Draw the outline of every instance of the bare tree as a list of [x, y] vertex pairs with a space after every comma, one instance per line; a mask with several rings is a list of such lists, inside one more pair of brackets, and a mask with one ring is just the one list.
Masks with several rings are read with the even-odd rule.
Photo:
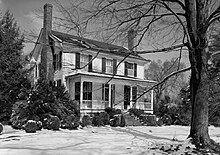
[[220, 19], [220, 5], [218, 0], [93, 0], [89, 1], [83, 0], [78, 0], [65, 7], [57, 1], [57, 5], [61, 12], [64, 18], [57, 17], [61, 27], [79, 32], [77, 34], [96, 34], [97, 36], [106, 40], [114, 42], [117, 37], [117, 41], [125, 40], [124, 39], [126, 32], [130, 29], [136, 30], [138, 34], [138, 40], [135, 46], [144, 45], [152, 48], [151, 50], [135, 51], [140, 54], [164, 52], [175, 52], [180, 51], [180, 59], [183, 50], [187, 50], [191, 67], [191, 77], [190, 84], [192, 108], [192, 112], [191, 127], [189, 137], [192, 138], [192, 142], [199, 148], [217, 148], [212, 145], [215, 144], [210, 138], [208, 132], [208, 104], [210, 80], [208, 74], [207, 63], [208, 43], [209, 27]]
[[[179, 58], [173, 58], [169, 61], [170, 60], [167, 60], [163, 62], [159, 59], [156, 61], [152, 61], [149, 66], [145, 71], [145, 78], [150, 79], [148, 80], [160, 81], [170, 74], [180, 69], [186, 68], [185, 67], [185, 63], [181, 62], [181, 63], [178, 62]], [[155, 113], [158, 109], [158, 105], [159, 101], [163, 98], [163, 95], [174, 96], [176, 97], [180, 91], [186, 84], [187, 81], [184, 76], [184, 73], [180, 73], [175, 76], [172, 77], [168, 80], [163, 83], [159, 85], [154, 89], [156, 98], [156, 102], [155, 102], [154, 107]]]

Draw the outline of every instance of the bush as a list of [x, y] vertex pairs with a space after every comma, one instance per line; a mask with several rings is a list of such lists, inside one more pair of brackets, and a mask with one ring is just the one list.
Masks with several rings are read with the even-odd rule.
[[68, 116], [64, 119], [61, 121], [61, 128], [65, 129], [74, 130], [78, 128], [79, 126], [79, 118], [74, 115], [69, 115], [71, 116]]
[[132, 108], [128, 110], [129, 114], [132, 115], [136, 116], [136, 117], [140, 118], [141, 115], [144, 114], [144, 110], [133, 108]]
[[82, 119], [82, 124], [81, 122], [82, 127], [83, 127], [87, 126], [92, 125], [92, 118], [91, 120], [90, 116], [86, 115], [84, 115]]
[[113, 119], [110, 120], [110, 126], [114, 127], [121, 126], [119, 127], [124, 127], [125, 125], [125, 119], [123, 115], [121, 114], [117, 114], [115, 115], [114, 115]]
[[[79, 109], [78, 102], [70, 100], [70, 97], [64, 86], [58, 87], [53, 86], [53, 85], [43, 81], [39, 81], [35, 87], [30, 90], [29, 95], [27, 99], [16, 103], [13, 107], [13, 113], [11, 117], [11, 123], [14, 128], [21, 129], [24, 124], [29, 120], [40, 121], [42, 122], [42, 126], [48, 128], [46, 124], [45, 123], [45, 119], [49, 119], [49, 115], [57, 116], [59, 120], [65, 120], [67, 116], [73, 115], [78, 118], [80, 114]], [[69, 125], [71, 129], [73, 125]]]
[[100, 112], [102, 113], [98, 113], [94, 114], [94, 116], [92, 120], [92, 124], [95, 126], [100, 126], [109, 125], [110, 123], [110, 119], [109, 114], [108, 114], [105, 112]]
[[113, 119], [114, 117], [114, 115], [119, 114], [121, 114], [121, 110], [119, 109], [118, 109], [107, 107], [105, 110], [105, 112], [109, 115], [110, 119]]
[[47, 128], [50, 130], [59, 130], [61, 124], [59, 118], [56, 116], [50, 116], [50, 118], [45, 121], [47, 121], [46, 125], [47, 123]]
[[36, 121], [30, 120], [28, 120], [24, 128], [27, 133], [35, 133], [37, 130], [37, 125]]

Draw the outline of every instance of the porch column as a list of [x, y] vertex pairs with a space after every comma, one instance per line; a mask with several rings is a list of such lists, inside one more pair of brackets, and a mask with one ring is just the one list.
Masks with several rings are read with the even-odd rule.
[[[82, 103], [83, 103], [83, 81], [80, 82], [80, 107], [82, 107]], [[81, 108], [80, 109], [81, 109]]]
[[111, 96], [111, 86], [113, 85], [109, 84], [109, 96], [108, 107], [111, 107], [111, 99], [112, 101]]
[[154, 102], [153, 104], [154, 100], [154, 90], [151, 90], [151, 111], [153, 114], [153, 106]]

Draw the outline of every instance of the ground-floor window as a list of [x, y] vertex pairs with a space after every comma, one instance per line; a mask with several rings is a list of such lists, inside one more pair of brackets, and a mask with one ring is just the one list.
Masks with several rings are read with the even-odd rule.
[[92, 82], [83, 82], [83, 100], [92, 100]]

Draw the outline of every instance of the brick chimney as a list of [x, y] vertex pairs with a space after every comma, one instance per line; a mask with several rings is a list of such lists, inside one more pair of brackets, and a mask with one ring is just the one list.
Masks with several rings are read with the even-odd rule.
[[45, 4], [44, 7], [43, 27], [43, 38], [42, 43], [43, 41], [43, 47], [41, 53], [41, 61], [40, 74], [40, 78], [49, 82], [53, 82], [53, 58], [51, 49], [49, 45], [49, 37], [48, 37], [51, 32], [52, 28], [52, 10], [53, 6], [50, 4]]
[[43, 28], [47, 31], [51, 32], [52, 28], [52, 8], [53, 8], [52, 4], [50, 4], [46, 3], [44, 6], [44, 13], [43, 24]]
[[137, 33], [134, 29], [130, 29], [128, 32], [128, 49], [132, 51], [135, 51], [136, 49], [137, 48], [133, 46], [136, 46], [136, 37]]

